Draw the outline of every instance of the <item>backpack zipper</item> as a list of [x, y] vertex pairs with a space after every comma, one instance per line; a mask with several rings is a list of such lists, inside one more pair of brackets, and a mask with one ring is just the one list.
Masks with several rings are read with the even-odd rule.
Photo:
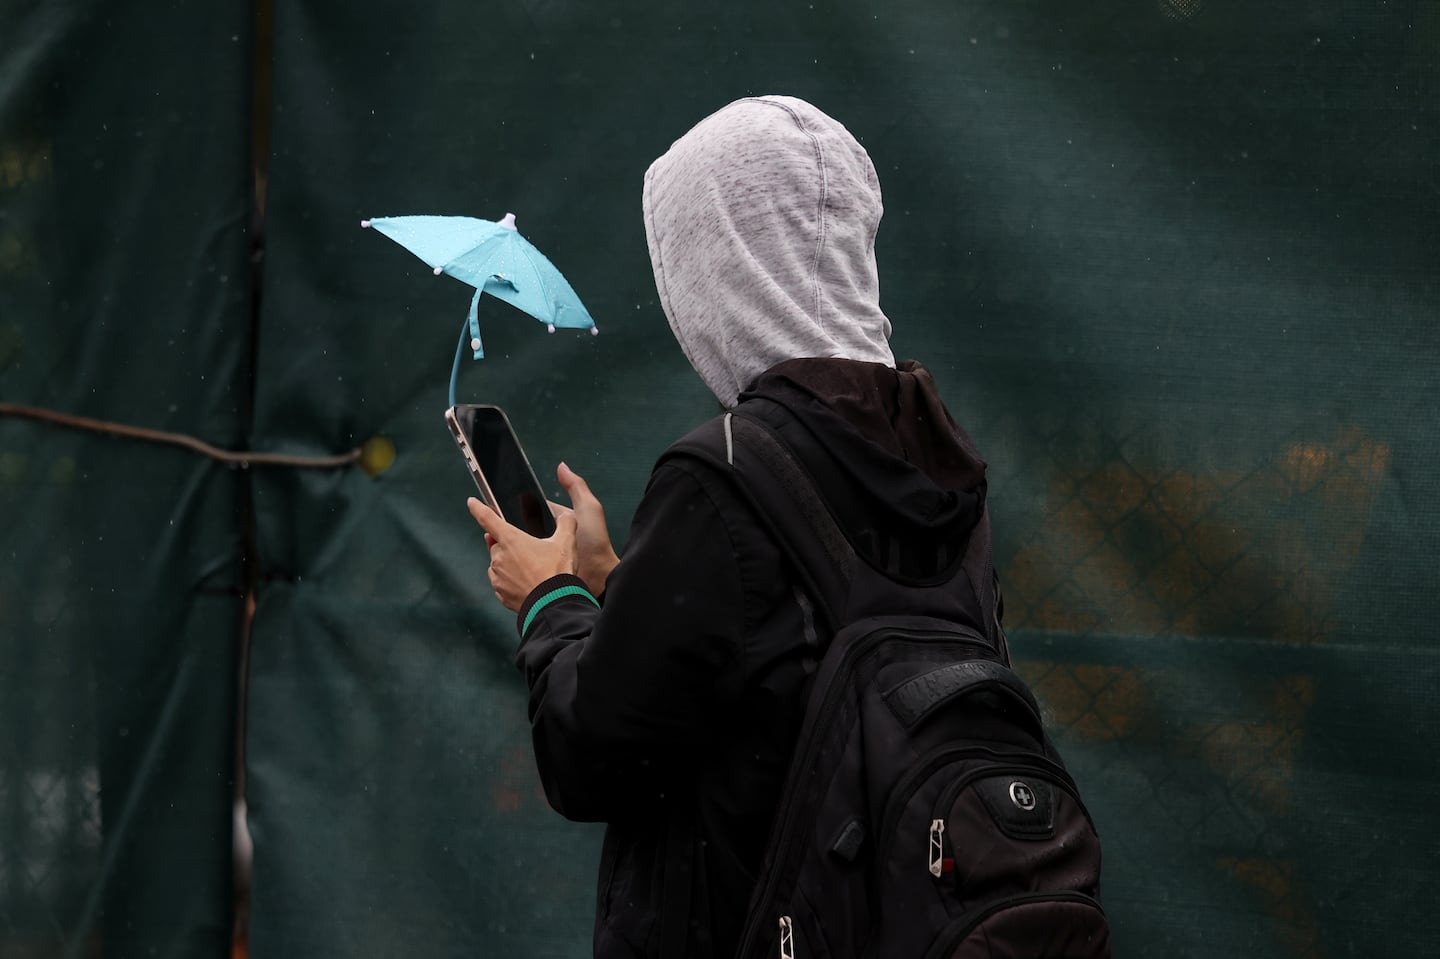
[[792, 918], [788, 916], [782, 916], [779, 920], [780, 939], [779, 944], [780, 959], [795, 959], [793, 940], [793, 925]]
[[937, 818], [931, 822], [929, 842], [929, 872], [938, 879], [942, 874], [944, 861], [943, 848], [943, 835], [945, 831], [945, 819]]
[[[834, 673], [830, 675], [825, 697], [814, 714], [815, 724], [807, 724], [806, 729], [825, 730], [830, 715], [847, 690], [842, 684], [833, 681], [836, 677], [848, 675], [854, 662], [887, 639], [899, 640], [902, 644], [921, 645], [932, 648], [935, 640], [993, 651], [991, 645], [976, 631], [961, 627], [965, 632], [948, 633], [911, 631], [900, 628], [882, 630], [865, 637], [864, 642], [853, 644], [843, 650], [842, 657]], [[764, 866], [786, 861], [797, 830], [792, 820], [799, 790], [790, 790], [788, 775], [783, 802], [776, 816], [777, 831], [773, 845], [774, 855], [768, 858]], [[767, 912], [774, 896], [780, 870], [765, 867], [765, 879], [754, 900], [754, 912], [762, 915]], [[792, 756], [791, 769], [813, 771], [822, 736], [812, 734], [805, 738], [803, 755]], [[749, 955], [760, 932], [760, 925], [751, 923], [737, 956]]]

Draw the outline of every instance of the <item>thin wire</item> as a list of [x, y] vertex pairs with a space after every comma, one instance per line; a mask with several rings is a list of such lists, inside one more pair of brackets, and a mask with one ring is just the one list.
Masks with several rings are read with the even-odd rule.
[[15, 416], [38, 420], [66, 427], [150, 442], [183, 447], [219, 461], [238, 466], [270, 465], [320, 469], [338, 468], [356, 463], [362, 456], [362, 450], [357, 448], [343, 454], [328, 456], [306, 456], [250, 451], [232, 451], [220, 449], [192, 436], [60, 413], [52, 410], [0, 401], [0, 416]]
[[467, 342], [467, 335], [469, 331], [468, 318], [463, 324], [453, 363], [449, 386], [449, 407], [456, 406], [457, 383], [462, 363], [464, 349]]

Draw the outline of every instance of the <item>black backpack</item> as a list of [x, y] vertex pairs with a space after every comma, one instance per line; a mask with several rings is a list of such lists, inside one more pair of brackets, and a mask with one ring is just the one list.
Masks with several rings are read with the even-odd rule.
[[1026, 684], [1011, 670], [984, 513], [946, 580], [916, 585], [880, 572], [856, 550], [831, 516], [803, 464], [784, 443], [788, 417], [777, 404], [754, 400], [694, 431], [672, 449], [728, 474], [786, 551], [831, 632], [810, 686], [809, 702], [738, 953], [739, 959], [925, 959], [1109, 957], [1109, 927], [1099, 901], [1100, 843], [1093, 822], [1044, 727], [1040, 709]]

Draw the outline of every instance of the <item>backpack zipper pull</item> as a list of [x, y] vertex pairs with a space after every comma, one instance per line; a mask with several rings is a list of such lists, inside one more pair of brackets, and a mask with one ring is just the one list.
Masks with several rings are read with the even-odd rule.
[[929, 871], [934, 877], [938, 878], [942, 875], [944, 862], [942, 837], [945, 829], [945, 819], [934, 819], [931, 824], [929, 842]]
[[793, 926], [791, 917], [783, 916], [779, 918], [780, 935], [779, 950], [781, 959], [795, 959], [793, 940]]

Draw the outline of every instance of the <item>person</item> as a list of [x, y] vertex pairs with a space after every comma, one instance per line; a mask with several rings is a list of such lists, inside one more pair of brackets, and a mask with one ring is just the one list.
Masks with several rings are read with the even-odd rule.
[[[700, 461], [671, 456], [655, 467], [635, 514], [623, 559], [610, 546], [602, 506], [579, 475], [562, 464], [556, 473], [573, 506], [556, 508], [558, 530], [550, 539], [530, 538], [472, 498], [468, 504], [490, 547], [489, 580], [501, 602], [518, 613], [518, 665], [528, 686], [535, 760], [549, 803], [570, 820], [605, 822], [594, 944], [596, 957], [728, 957], [735, 953], [804, 711], [806, 686], [825, 627], [776, 540], [726, 477]], [[787, 96], [738, 99], [701, 121], [652, 164], [644, 177], [643, 214], [657, 290], [672, 331], [695, 370], [727, 410], [763, 398], [787, 411], [787, 442], [818, 479], [824, 499], [855, 545], [872, 562], [921, 574], [965, 542], [983, 507], [984, 466], [962, 441], [929, 373], [916, 362], [896, 362], [888, 344], [892, 326], [879, 304], [874, 242], [882, 211], [880, 185], [869, 156], [845, 127], [809, 103]]]

